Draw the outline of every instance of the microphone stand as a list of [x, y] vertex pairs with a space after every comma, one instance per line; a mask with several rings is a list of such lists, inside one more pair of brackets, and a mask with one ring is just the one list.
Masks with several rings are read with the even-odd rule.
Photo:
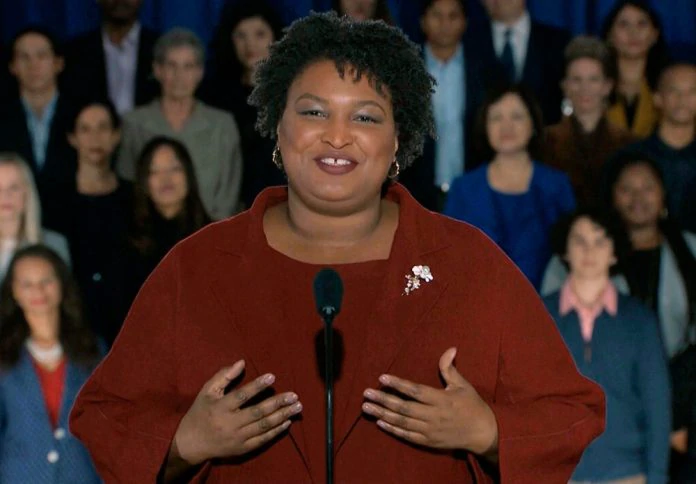
[[325, 381], [326, 435], [326, 453], [326, 484], [333, 484], [334, 468], [334, 463], [333, 440], [334, 435], [333, 428], [333, 389], [334, 385], [333, 330], [333, 324], [334, 314], [329, 310], [322, 315], [325, 325], [324, 337], [325, 355], [324, 361]]

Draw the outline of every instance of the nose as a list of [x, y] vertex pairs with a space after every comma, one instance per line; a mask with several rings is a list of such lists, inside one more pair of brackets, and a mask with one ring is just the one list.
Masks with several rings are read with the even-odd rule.
[[347, 122], [337, 117], [329, 118], [324, 132], [321, 139], [323, 142], [328, 144], [334, 148], [339, 149], [344, 147], [352, 143], [353, 139], [352, 133], [350, 127]]

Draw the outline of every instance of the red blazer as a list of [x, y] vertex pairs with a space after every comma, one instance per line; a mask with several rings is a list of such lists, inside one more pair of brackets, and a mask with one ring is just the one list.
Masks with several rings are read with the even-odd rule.
[[[586, 446], [604, 429], [604, 399], [600, 388], [580, 375], [536, 292], [505, 255], [476, 228], [422, 209], [401, 186], [394, 186], [387, 196], [400, 204], [400, 221], [385, 276], [384, 292], [374, 312], [356, 364], [344, 370], [351, 389], [345, 402], [335, 407], [336, 483], [453, 483], [494, 482], [475, 456], [462, 452], [437, 451], [412, 446], [379, 430], [361, 411], [363, 389], [376, 386], [379, 375], [387, 372], [441, 389], [437, 365], [440, 355], [449, 347], [458, 346], [456, 366], [493, 408], [498, 424], [501, 483], [566, 483]], [[243, 357], [248, 362], [244, 382], [271, 370], [280, 382], [294, 382], [292, 389], [303, 399], [322, 399], [320, 388], [305, 370], [313, 366], [315, 355], [293, 352], [293, 322], [284, 320], [283, 304], [312, 304], [311, 287], [306, 288], [308, 302], [279, 282], [278, 267], [267, 258], [268, 248], [262, 227], [265, 208], [286, 198], [284, 188], [270, 188], [261, 194], [249, 212], [208, 227], [176, 246], [149, 278], [137, 298], [111, 352], [84, 387], [72, 412], [71, 431], [86, 444], [105, 482], [153, 483], [164, 461], [179, 422], [204, 383], [220, 369]], [[246, 457], [208, 462], [197, 476], [195, 482], [303, 483], [324, 482], [324, 459], [311, 459], [308, 451], [323, 435], [313, 435], [302, 420], [293, 423], [288, 433], [262, 451]], [[429, 265], [435, 279], [406, 297], [402, 294], [412, 265]]]

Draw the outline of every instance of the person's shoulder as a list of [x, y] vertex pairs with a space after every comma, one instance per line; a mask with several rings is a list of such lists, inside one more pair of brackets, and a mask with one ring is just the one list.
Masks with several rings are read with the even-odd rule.
[[249, 210], [217, 222], [210, 223], [177, 244], [174, 251], [181, 258], [189, 258], [193, 260], [206, 260], [210, 258], [211, 250], [220, 249], [225, 252], [237, 255], [241, 254], [248, 239], [250, 216]]
[[214, 123], [217, 125], [236, 125], [234, 118], [230, 113], [224, 110], [210, 105], [204, 102], [199, 101], [198, 106], [201, 110], [203, 114], [209, 121]]
[[71, 54], [86, 50], [90, 50], [101, 46], [101, 31], [97, 29], [93, 29], [79, 34], [69, 39], [68, 40], [65, 45], [66, 53]]
[[569, 180], [567, 175], [564, 171], [535, 160], [534, 164], [535, 174], [539, 180], [549, 184], [549, 186], [555, 186], [559, 183], [564, 183]]
[[692, 232], [688, 231], [684, 231], [683, 230], [682, 235], [685, 241], [693, 256], [696, 257], [696, 235]]
[[657, 318], [654, 312], [640, 300], [633, 296], [617, 292], [618, 300], [618, 314], [621, 315], [621, 320], [625, 322], [627, 326], [634, 328], [641, 331], [645, 330], [650, 325], [657, 325]]
[[486, 181], [487, 177], [488, 164], [484, 164], [476, 168], [459, 176], [453, 180], [450, 191], [456, 191], [470, 188], [473, 185], [478, 185], [482, 180]]
[[124, 114], [122, 118], [124, 123], [137, 123], [145, 121], [150, 119], [155, 116], [159, 109], [157, 101], [153, 101], [153, 102], [136, 107], [132, 110]]
[[[531, 29], [537, 33], [542, 39], [567, 43], [570, 39], [570, 34], [567, 30], [548, 24], [532, 20], [531, 25]], [[548, 47], [563, 48], [565, 45], [549, 44]]]

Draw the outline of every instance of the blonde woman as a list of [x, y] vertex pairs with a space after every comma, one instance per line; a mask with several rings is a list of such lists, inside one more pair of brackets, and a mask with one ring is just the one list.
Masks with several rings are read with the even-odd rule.
[[4, 279], [7, 268], [14, 254], [19, 248], [29, 245], [41, 243], [57, 252], [65, 262], [69, 263], [70, 259], [67, 241], [62, 235], [42, 228], [40, 202], [37, 189], [30, 169], [27, 163], [16, 153], [0, 153], [0, 280]]

